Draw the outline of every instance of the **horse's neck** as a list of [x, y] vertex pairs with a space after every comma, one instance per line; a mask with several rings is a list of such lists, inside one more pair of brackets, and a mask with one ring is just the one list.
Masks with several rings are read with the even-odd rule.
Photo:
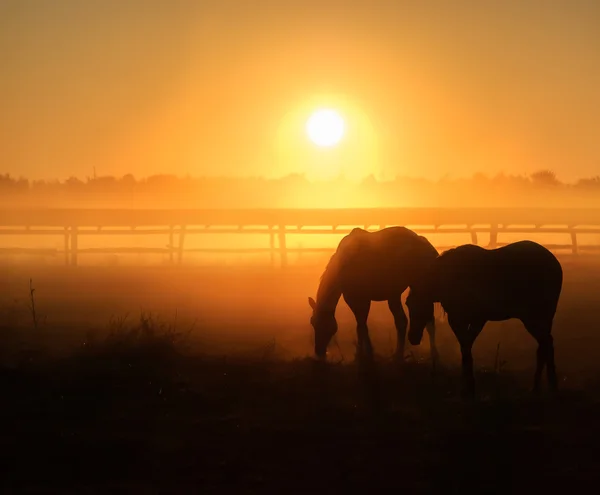
[[454, 278], [452, 273], [444, 263], [440, 263], [441, 260], [437, 259], [434, 263], [434, 269], [429, 272], [427, 276], [429, 279], [429, 291], [435, 303], [441, 303], [449, 298], [451, 298], [456, 294], [457, 288], [456, 283], [451, 282]]
[[339, 277], [330, 269], [328, 269], [322, 279], [317, 292], [317, 301], [316, 301], [320, 311], [334, 313], [342, 293], [341, 285], [339, 282]]

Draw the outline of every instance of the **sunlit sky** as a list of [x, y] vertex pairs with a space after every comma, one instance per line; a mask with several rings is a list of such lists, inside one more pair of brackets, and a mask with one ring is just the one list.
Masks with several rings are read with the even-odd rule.
[[[278, 176], [319, 167], [336, 169], [338, 161], [360, 175], [405, 175], [431, 178], [468, 176], [474, 173], [528, 173], [541, 168], [552, 168], [562, 180], [600, 174], [600, 1], [465, 1], [459, 2], [314, 0], [212, 1], [154, 0], [0, 0], [0, 171], [36, 179], [91, 175], [95, 166], [99, 175], [174, 173], [180, 175]], [[304, 127], [311, 110], [335, 105], [346, 118], [348, 133], [332, 157], [311, 149]]]

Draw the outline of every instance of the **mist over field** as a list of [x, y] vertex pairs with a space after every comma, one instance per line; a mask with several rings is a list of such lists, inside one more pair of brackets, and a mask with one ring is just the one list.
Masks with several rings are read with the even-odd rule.
[[486, 174], [481, 172], [465, 177], [448, 176], [433, 180], [415, 176], [397, 175], [387, 180], [376, 179], [373, 175], [354, 181], [342, 176], [325, 180], [310, 180], [303, 174], [292, 174], [275, 180], [259, 176], [225, 177], [204, 177], [197, 175], [180, 176], [165, 174], [138, 177], [128, 174], [120, 176], [90, 175], [51, 180], [31, 179], [8, 174], [0, 175], [0, 206], [7, 207], [100, 208], [332, 208], [423, 207], [556, 207], [561, 208], [598, 207], [600, 184], [598, 176], [584, 177], [572, 182], [561, 181], [553, 170], [541, 169], [531, 174]]

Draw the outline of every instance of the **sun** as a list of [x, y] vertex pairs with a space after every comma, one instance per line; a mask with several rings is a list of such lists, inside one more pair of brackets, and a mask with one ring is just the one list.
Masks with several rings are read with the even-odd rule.
[[311, 115], [306, 124], [306, 131], [309, 138], [316, 145], [322, 147], [332, 147], [339, 143], [344, 134], [345, 128], [344, 120], [337, 111], [330, 109], [321, 109], [316, 111]]
[[349, 96], [338, 94], [327, 93], [307, 97], [293, 105], [283, 114], [275, 135], [274, 150], [273, 176], [281, 177], [298, 173], [310, 181], [322, 181], [342, 179], [353, 182], [358, 182], [371, 175], [379, 177], [381, 173], [378, 130], [373, 121], [365, 111], [360, 102]]

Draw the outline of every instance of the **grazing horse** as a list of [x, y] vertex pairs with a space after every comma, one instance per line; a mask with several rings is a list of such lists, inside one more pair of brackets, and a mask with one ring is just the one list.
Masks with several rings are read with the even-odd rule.
[[[397, 335], [396, 358], [404, 359], [405, 338], [408, 321], [401, 302], [401, 294], [417, 280], [438, 256], [438, 252], [427, 239], [404, 227], [388, 227], [375, 232], [369, 232], [363, 229], [355, 228], [341, 240], [336, 251], [331, 258], [321, 278], [317, 293], [316, 301], [311, 297], [307, 298], [313, 311], [310, 321], [315, 333], [315, 353], [317, 357], [324, 358], [328, 344], [338, 328], [335, 316], [335, 311], [341, 295], [354, 314], [357, 322], [358, 356], [365, 354], [370, 358], [374, 354], [368, 333], [367, 320], [372, 301], [387, 301], [394, 318]], [[431, 318], [424, 322], [429, 334], [433, 364], [438, 356], [435, 346], [435, 322], [433, 316], [433, 303], [431, 303]]]
[[487, 321], [501, 321], [513, 318], [520, 319], [527, 330], [538, 341], [537, 360], [533, 391], [539, 392], [540, 380], [543, 369], [547, 365], [547, 377], [550, 388], [555, 391], [557, 387], [553, 340], [551, 329], [562, 287], [563, 274], [561, 265], [554, 255], [544, 247], [532, 241], [520, 241], [495, 249], [488, 250], [472, 244], [460, 246], [443, 253], [432, 263], [429, 274], [412, 287], [406, 301], [411, 317], [409, 340], [412, 345], [419, 345], [425, 324], [431, 317], [431, 302], [440, 302], [447, 315], [449, 325], [459, 341], [462, 355], [463, 394], [469, 396], [474, 394], [472, 346]]

